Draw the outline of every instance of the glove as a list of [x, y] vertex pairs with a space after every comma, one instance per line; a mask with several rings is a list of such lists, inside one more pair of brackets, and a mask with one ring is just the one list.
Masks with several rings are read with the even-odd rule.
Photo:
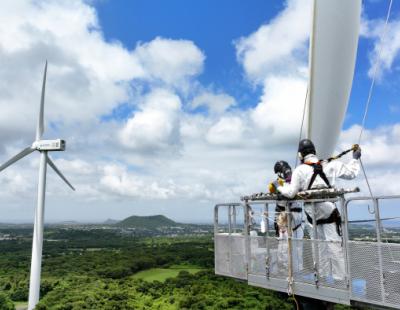
[[276, 187], [274, 183], [276, 182], [272, 182], [268, 184], [268, 189], [269, 193], [276, 193]]
[[353, 159], [357, 159], [356, 160], [360, 159], [361, 155], [361, 149], [362, 148], [358, 147], [354, 149], [353, 152]]
[[284, 184], [284, 180], [280, 178], [278, 178], [278, 179], [270, 183], [269, 182], [268, 188], [270, 193], [276, 193], [279, 186], [283, 186]]

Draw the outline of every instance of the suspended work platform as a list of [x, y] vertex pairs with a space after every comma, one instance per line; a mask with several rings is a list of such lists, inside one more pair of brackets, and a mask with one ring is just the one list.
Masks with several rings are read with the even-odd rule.
[[[356, 197], [345, 199], [343, 194], [354, 191], [340, 190], [335, 193], [318, 191], [309, 192], [290, 200], [283, 200], [275, 195], [265, 194], [258, 194], [242, 197], [242, 202], [217, 204], [215, 208], [214, 221], [215, 247], [215, 273], [221, 275], [247, 281], [249, 285], [321, 300], [348, 305], [362, 303], [370, 306], [395, 308], [400, 309], [400, 242], [400, 224], [394, 221], [397, 217], [381, 218], [381, 214], [386, 215], [399, 208], [400, 196]], [[304, 216], [305, 237], [301, 239], [292, 238], [290, 233], [288, 238], [279, 238], [275, 236], [274, 221], [277, 203], [285, 206], [286, 214], [291, 218], [290, 206], [295, 203], [297, 207], [311, 206], [313, 223], [319, 202], [334, 202], [342, 215], [342, 241], [330, 241], [315, 239], [311, 236], [318, 236], [316, 226], [309, 224]], [[343, 273], [334, 272], [338, 263], [343, 266]], [[292, 221], [288, 220], [288, 232]], [[336, 253], [333, 255], [324, 255], [327, 253]], [[360, 217], [364, 220], [354, 220]]]

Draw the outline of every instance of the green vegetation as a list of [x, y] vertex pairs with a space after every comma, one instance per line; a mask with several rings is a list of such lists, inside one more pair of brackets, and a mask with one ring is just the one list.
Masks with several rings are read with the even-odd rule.
[[[264, 289], [249, 286], [245, 283], [214, 275], [213, 267], [214, 263], [213, 243], [211, 233], [205, 236], [192, 234], [173, 237], [134, 237], [122, 233], [118, 230], [106, 229], [88, 225], [87, 227], [46, 227], [45, 236], [41, 294], [41, 302], [36, 306], [38, 310], [120, 309], [292, 309], [292, 302]], [[32, 230], [8, 227], [0, 230], [0, 234], [9, 234], [14, 240], [0, 240], [0, 309], [14, 309], [13, 302], [26, 302], [28, 295], [28, 285]]]
[[136, 273], [133, 277], [135, 279], [141, 279], [149, 282], [156, 281], [165, 282], [166, 279], [171, 278], [177, 277], [181, 271], [187, 272], [191, 274], [194, 274], [200, 271], [205, 270], [195, 266], [175, 265], [168, 268], [153, 268]]
[[14, 309], [14, 305], [10, 298], [6, 295], [0, 292], [0, 309], [5, 310], [12, 310]]
[[139, 228], [154, 229], [162, 227], [170, 227], [177, 226], [181, 225], [166, 217], [162, 215], [157, 215], [153, 216], [132, 216], [125, 219], [114, 225], [119, 227], [134, 228]]

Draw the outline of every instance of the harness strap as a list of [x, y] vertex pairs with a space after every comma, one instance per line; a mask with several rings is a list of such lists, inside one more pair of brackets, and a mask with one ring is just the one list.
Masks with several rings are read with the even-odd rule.
[[[332, 212], [328, 218], [322, 219], [317, 220], [317, 225], [321, 225], [335, 223], [336, 225], [336, 229], [339, 236], [342, 236], [342, 232], [341, 225], [342, 223], [341, 216], [337, 208], [335, 208]], [[311, 216], [306, 212], [305, 212], [307, 219], [310, 224], [313, 224], [313, 221]]]
[[[279, 227], [277, 223], [276, 222], [275, 220], [274, 225], [276, 236], [279, 236]], [[302, 223], [301, 223], [297, 225], [293, 228], [292, 227], [292, 232], [296, 231], [297, 229], [301, 227]]]
[[[291, 211], [289, 212], [302, 212], [302, 208], [298, 207], [296, 207], [288, 209]], [[286, 210], [285, 207], [281, 206], [278, 206], [277, 204], [275, 211], [276, 212], [281, 212]]]
[[312, 167], [313, 167], [313, 174], [310, 180], [307, 190], [310, 190], [317, 176], [320, 176], [323, 181], [324, 181], [328, 188], [331, 188], [331, 186], [323, 170], [323, 168], [320, 162], [315, 163], [311, 163], [305, 162], [304, 164], [308, 165]]
[[300, 223], [292, 229], [292, 231], [296, 231], [297, 229], [301, 227], [302, 223]]

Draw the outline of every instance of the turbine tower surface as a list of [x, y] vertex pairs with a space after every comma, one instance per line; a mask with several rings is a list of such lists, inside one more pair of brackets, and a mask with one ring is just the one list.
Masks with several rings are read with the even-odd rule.
[[38, 193], [37, 206], [35, 210], [34, 228], [32, 246], [32, 250], [31, 269], [29, 287], [29, 301], [28, 310], [33, 310], [38, 302], [39, 300], [40, 288], [41, 268], [43, 241], [44, 217], [46, 178], [47, 164], [63, 179], [72, 190], [76, 190], [74, 188], [56, 166], [48, 155], [48, 152], [55, 151], [65, 151], [65, 141], [61, 139], [51, 140], [41, 140], [44, 132], [44, 106], [47, 66], [47, 61], [46, 61], [43, 80], [39, 116], [36, 131], [36, 138], [32, 145], [26, 148], [2, 165], [0, 167], [0, 172], [14, 163], [33, 152], [36, 150], [40, 152], [40, 161], [39, 172]]

